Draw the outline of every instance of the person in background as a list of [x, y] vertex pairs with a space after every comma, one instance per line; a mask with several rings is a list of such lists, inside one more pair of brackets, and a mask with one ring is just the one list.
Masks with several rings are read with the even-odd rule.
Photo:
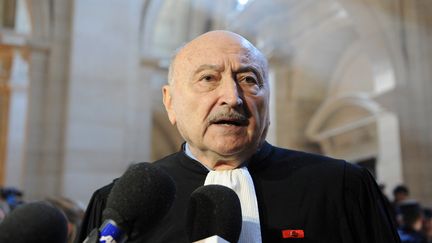
[[404, 200], [406, 201], [399, 202], [398, 206], [402, 221], [401, 220], [401, 225], [398, 230], [399, 235], [402, 243], [426, 243], [426, 239], [421, 231], [423, 222], [421, 205], [417, 202], [413, 200]]
[[395, 217], [398, 226], [400, 226], [402, 225], [402, 221], [401, 214], [399, 211], [399, 204], [409, 199], [409, 190], [407, 186], [401, 184], [401, 185], [396, 186], [393, 190], [393, 200], [391, 205], [393, 209], [394, 219]]
[[4, 200], [8, 205], [10, 209], [11, 210], [23, 203], [24, 203], [23, 198], [22, 200], [23, 194], [23, 192], [15, 188], [11, 187], [0, 188], [0, 193], [2, 200]]
[[403, 185], [399, 185], [395, 187], [393, 191], [393, 204], [398, 204], [398, 203], [408, 199], [409, 197], [409, 190], [407, 186]]
[[426, 237], [427, 243], [432, 243], [432, 209], [430, 208], [424, 208], [423, 211], [423, 226], [422, 231], [424, 236]]

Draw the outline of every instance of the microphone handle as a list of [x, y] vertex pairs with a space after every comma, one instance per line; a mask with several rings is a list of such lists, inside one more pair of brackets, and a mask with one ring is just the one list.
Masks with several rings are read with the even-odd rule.
[[127, 238], [127, 236], [123, 229], [121, 229], [113, 220], [107, 219], [109, 220], [105, 220], [101, 227], [98, 229], [96, 228], [92, 230], [88, 236], [83, 242], [84, 243], [122, 243], [126, 242]]

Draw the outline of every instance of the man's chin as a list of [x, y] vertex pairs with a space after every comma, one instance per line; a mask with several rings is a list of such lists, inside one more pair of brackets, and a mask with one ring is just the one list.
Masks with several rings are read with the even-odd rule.
[[243, 160], [251, 155], [248, 155], [248, 151], [255, 151], [250, 149], [250, 146], [249, 146], [245, 144], [220, 144], [222, 145], [216, 147], [214, 151], [220, 155], [221, 156], [228, 159], [235, 160], [239, 159]]

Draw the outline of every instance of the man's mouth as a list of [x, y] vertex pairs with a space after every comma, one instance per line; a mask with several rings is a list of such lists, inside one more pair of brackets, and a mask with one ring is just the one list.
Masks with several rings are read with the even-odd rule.
[[222, 125], [233, 126], [247, 126], [248, 124], [248, 120], [246, 119], [219, 119], [210, 123], [213, 124]]

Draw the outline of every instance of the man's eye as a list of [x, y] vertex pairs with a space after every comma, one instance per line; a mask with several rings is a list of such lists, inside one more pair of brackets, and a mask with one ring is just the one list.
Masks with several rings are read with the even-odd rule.
[[257, 82], [257, 80], [253, 77], [249, 76], [245, 78], [245, 81], [248, 83], [250, 83], [253, 84], [251, 83], [256, 84]]
[[215, 80], [215, 76], [213, 75], [205, 75], [201, 77], [201, 80], [206, 81], [211, 81]]
[[242, 77], [238, 80], [241, 82], [248, 84], [258, 84], [258, 80], [253, 76], [246, 76]]

